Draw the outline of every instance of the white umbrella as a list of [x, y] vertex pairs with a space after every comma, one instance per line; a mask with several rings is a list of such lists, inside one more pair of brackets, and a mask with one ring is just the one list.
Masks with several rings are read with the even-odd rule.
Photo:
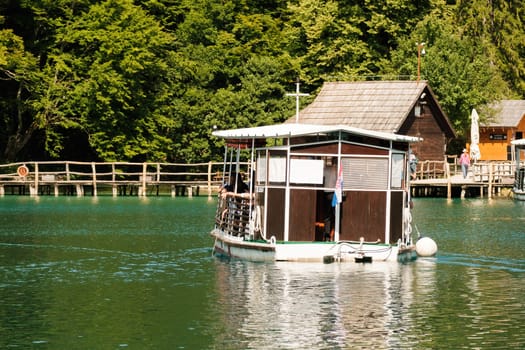
[[479, 117], [477, 111], [474, 109], [472, 109], [471, 118], [471, 135], [470, 156], [471, 158], [474, 162], [480, 159], [481, 155], [479, 147]]

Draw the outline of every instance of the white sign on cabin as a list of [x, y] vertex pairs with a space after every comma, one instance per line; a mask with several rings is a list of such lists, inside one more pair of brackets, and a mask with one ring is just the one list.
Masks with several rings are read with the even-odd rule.
[[322, 185], [324, 172], [323, 173], [324, 162], [323, 160], [301, 159], [290, 159], [290, 182], [297, 184], [317, 184]]

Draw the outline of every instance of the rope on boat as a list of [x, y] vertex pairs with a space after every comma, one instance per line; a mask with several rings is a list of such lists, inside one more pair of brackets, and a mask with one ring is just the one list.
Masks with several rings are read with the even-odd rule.
[[[351, 254], [356, 254], [377, 253], [384, 253], [389, 252], [385, 260], [389, 257], [393, 249], [392, 245], [387, 247], [379, 249], [363, 249], [362, 247], [363, 243], [372, 244], [379, 244], [380, 242], [379, 240], [376, 242], [369, 242], [359, 241], [361, 242], [353, 241], [337, 241], [335, 245], [331, 249], [337, 247], [337, 252], [333, 255], [340, 261], [342, 254], [342, 248], [346, 246], [351, 248], [353, 250], [344, 253]], [[359, 247], [355, 247], [355, 244], [359, 244]]]

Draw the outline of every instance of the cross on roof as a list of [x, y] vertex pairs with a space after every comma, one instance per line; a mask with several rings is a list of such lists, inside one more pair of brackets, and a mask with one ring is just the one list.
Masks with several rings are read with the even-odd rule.
[[296, 97], [296, 123], [298, 123], [299, 119], [299, 107], [300, 103], [299, 101], [299, 97], [308, 96], [310, 95], [307, 93], [300, 93], [300, 83], [299, 79], [297, 79], [296, 86], [296, 92], [294, 93], [287, 93], [286, 96], [289, 96]]

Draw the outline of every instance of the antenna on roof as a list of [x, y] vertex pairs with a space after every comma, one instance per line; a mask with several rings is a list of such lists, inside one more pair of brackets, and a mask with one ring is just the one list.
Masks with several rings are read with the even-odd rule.
[[424, 48], [425, 44], [424, 42], [419, 43], [419, 42], [416, 43], [418, 50], [418, 58], [417, 65], [418, 63], [417, 72], [417, 83], [419, 83], [420, 79], [421, 61], [421, 57], [425, 55], [426, 53]]
[[289, 96], [296, 97], [296, 123], [298, 123], [299, 119], [299, 107], [300, 103], [299, 101], [299, 97], [308, 96], [310, 95], [307, 93], [300, 93], [300, 80], [301, 79], [297, 78], [296, 85], [296, 92], [294, 93], [287, 93], [286, 96]]

